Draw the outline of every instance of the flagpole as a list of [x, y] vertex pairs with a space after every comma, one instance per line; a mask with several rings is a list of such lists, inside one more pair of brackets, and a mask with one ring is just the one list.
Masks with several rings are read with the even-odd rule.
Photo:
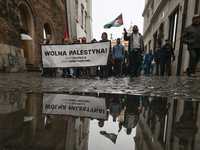
[[[124, 25], [124, 21], [123, 21], [123, 31], [125, 27], [125, 25]], [[122, 15], [122, 19], [123, 19], [123, 15]], [[122, 14], [122, 13], [121, 13]]]

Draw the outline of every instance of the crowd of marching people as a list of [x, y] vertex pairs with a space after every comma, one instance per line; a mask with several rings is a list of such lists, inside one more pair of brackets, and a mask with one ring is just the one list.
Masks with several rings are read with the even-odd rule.
[[[118, 38], [116, 44], [112, 47], [110, 46], [109, 54], [107, 62], [107, 65], [103, 66], [82, 67], [68, 68], [63, 68], [61, 76], [65, 77], [74, 78], [92, 78], [99, 77], [100, 79], [109, 77], [113, 76], [117, 78], [123, 77], [125, 76], [136, 77], [141, 75], [141, 71], [143, 70], [143, 75], [148, 75], [152, 74], [155, 75], [155, 74], [163, 76], [165, 71], [165, 63], [168, 71], [168, 76], [172, 75], [170, 67], [171, 63], [171, 57], [173, 57], [173, 61], [175, 59], [173, 47], [169, 43], [169, 39], [166, 40], [166, 44], [161, 48], [157, 46], [157, 50], [155, 54], [152, 53], [152, 50], [149, 51], [149, 53], [145, 54], [144, 47], [143, 39], [141, 35], [138, 31], [138, 27], [135, 25], [133, 28], [133, 32], [131, 35], [127, 35], [126, 29], [124, 29], [125, 33], [124, 35], [124, 39], [129, 41], [129, 49], [125, 50], [123, 45], [121, 43], [120, 38]], [[75, 44], [82, 44], [87, 43], [86, 37], [82, 37], [79, 41], [75, 35], [72, 40], [72, 41], [68, 38], [62, 40], [62, 44], [68, 45]], [[43, 68], [43, 72], [42, 76], [56, 76], [58, 73], [58, 69], [54, 68]], [[107, 37], [107, 33], [103, 31], [101, 38], [102, 38], [99, 42], [110, 42]], [[50, 35], [47, 35], [47, 37], [43, 44], [53, 44]], [[90, 43], [94, 43], [98, 42], [96, 39], [93, 39]]]
[[[108, 59], [107, 64], [106, 66], [97, 66], [87, 67], [63, 68], [62, 71], [62, 77], [74, 78], [93, 78], [98, 77], [102, 79], [102, 78], [106, 78], [114, 76], [114, 77], [118, 78], [126, 76], [136, 77], [140, 75], [142, 70], [143, 70], [143, 75], [147, 75], [151, 74], [155, 75], [156, 71], [157, 70], [157, 75], [159, 75], [159, 70], [162, 58], [162, 54], [159, 46], [154, 57], [153, 53], [152, 55], [152, 50], [150, 50], [148, 54], [145, 55], [145, 54], [144, 50], [140, 51], [140, 44], [138, 41], [139, 45], [137, 51], [135, 51], [125, 50], [123, 45], [121, 43], [120, 38], [118, 38], [116, 44], [111, 49], [111, 45], [110, 47]], [[62, 40], [62, 44], [68, 45], [75, 44], [86, 43], [86, 37], [82, 37], [79, 41], [76, 36], [74, 36], [72, 41], [68, 38]], [[43, 72], [42, 76], [56, 76], [58, 73], [58, 69], [54, 68], [43, 68]], [[105, 31], [103, 34], [102, 32], [102, 38], [99, 42], [108, 42], [107, 35]], [[54, 44], [52, 43], [50, 35], [47, 35], [47, 39], [45, 40], [43, 44]], [[135, 57], [132, 53], [139, 53], [139, 58], [138, 58], [134, 61]], [[90, 43], [95, 43], [99, 41], [96, 41], [98, 40], [94, 39]], [[174, 48], [170, 47], [171, 49], [169, 58], [171, 53], [173, 54], [173, 49]], [[140, 60], [140, 62], [135, 64], [135, 61], [137, 61]], [[129, 41], [127, 34], [125, 34], [127, 40], [128, 38]], [[133, 74], [133, 69], [135, 69], [136, 67], [136, 69]], [[169, 69], [169, 74], [167, 75], [170, 75], [170, 71]], [[161, 67], [161, 72], [163, 71]], [[130, 59], [131, 56], [131, 61]], [[157, 65], [157, 69], [156, 68]]]
[[[141, 34], [139, 33], [138, 26], [134, 25], [132, 34], [128, 35], [126, 30], [124, 27], [124, 40], [129, 41], [128, 50], [125, 50], [123, 45], [121, 43], [120, 38], [118, 38], [116, 44], [112, 47], [110, 46], [109, 54], [107, 62], [107, 65], [103, 66], [82, 67], [68, 68], [63, 68], [62, 77], [79, 78], [93, 78], [97, 77], [101, 78], [107, 78], [113, 76], [119, 78], [124, 76], [137, 77], [141, 75], [141, 71], [145, 75], [154, 75], [163, 76], [167, 70], [167, 75], [170, 76], [172, 75], [171, 70], [171, 61], [175, 61], [174, 49], [170, 43], [170, 40], [168, 39], [165, 40], [165, 45], [161, 46], [162, 45], [158, 46], [156, 50], [154, 50], [154, 55], [151, 48], [148, 53], [145, 53], [143, 38]], [[196, 14], [193, 16], [191, 25], [185, 29], [181, 38], [182, 42], [188, 45], [188, 50], [190, 54], [190, 59], [189, 66], [186, 70], [188, 76], [192, 77], [196, 77], [195, 72], [195, 68], [199, 60], [199, 41], [200, 39], [198, 35], [200, 31], [200, 16]], [[72, 41], [68, 38], [67, 39], [63, 39], [62, 44], [70, 45], [71, 44], [77, 44], [82, 43], [83, 45], [87, 41], [86, 37], [82, 37], [79, 41], [75, 35]], [[42, 76], [52, 76], [57, 74], [57, 69], [53, 68], [51, 69], [43, 68], [43, 72]], [[110, 42], [107, 37], [107, 33], [103, 31], [100, 42], [95, 39], [92, 40], [91, 43], [102, 42]], [[43, 44], [54, 44], [50, 39], [50, 35], [47, 35], [47, 39], [45, 40]], [[194, 32], [198, 29], [198, 33]]]
[[[171, 75], [170, 65], [171, 61], [171, 55], [174, 58], [173, 48], [169, 43], [169, 41], [167, 38], [166, 43], [162, 48], [158, 47], [154, 56], [151, 49], [145, 56], [143, 41], [141, 34], [138, 31], [138, 27], [135, 25], [133, 28], [133, 33], [128, 36], [125, 28], [124, 31], [125, 31], [124, 38], [125, 40], [129, 40], [129, 49], [125, 50], [123, 45], [121, 43], [120, 38], [118, 38], [116, 44], [112, 47], [110, 46], [109, 54], [107, 62], [107, 65], [103, 66], [81, 67], [63, 68], [61, 76], [71, 78], [92, 78], [99, 77], [100, 79], [114, 76], [114, 77], [118, 78], [126, 76], [135, 77], [140, 76], [142, 69], [143, 71], [143, 75], [155, 74], [157, 71], [157, 75], [164, 75], [165, 63], [167, 63], [168, 75]], [[72, 41], [68, 38], [62, 40], [62, 44], [68, 45], [75, 44], [83, 44], [87, 41], [86, 37], [82, 37], [79, 41], [75, 35], [72, 40]], [[58, 73], [58, 69], [54, 68], [43, 68], [43, 72], [42, 76], [56, 76]], [[103, 31], [101, 39], [102, 38], [99, 42], [111, 42], [107, 38], [107, 33]], [[47, 35], [47, 37], [43, 44], [53, 44], [50, 35]], [[96, 39], [92, 39], [91, 43], [95, 43], [98, 42]], [[157, 65], [157, 70], [156, 68]]]

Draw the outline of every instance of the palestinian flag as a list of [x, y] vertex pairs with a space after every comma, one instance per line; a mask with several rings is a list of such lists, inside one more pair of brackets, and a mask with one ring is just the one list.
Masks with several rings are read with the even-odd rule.
[[65, 26], [64, 33], [64, 43], [67, 43], [68, 37], [68, 35], [66, 31], [66, 27]]
[[113, 27], [121, 27], [119, 26], [123, 25], [123, 21], [122, 14], [120, 14], [116, 19], [112, 21], [105, 25], [104, 26], [105, 29]]
[[116, 143], [117, 135], [113, 133], [108, 133], [105, 131], [100, 131], [100, 134], [106, 137], [111, 140], [114, 144]]

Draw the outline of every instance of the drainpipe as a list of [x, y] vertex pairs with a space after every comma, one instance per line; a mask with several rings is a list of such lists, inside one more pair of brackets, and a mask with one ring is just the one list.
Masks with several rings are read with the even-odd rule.
[[68, 19], [68, 13], [67, 9], [68, 11], [67, 6], [67, 0], [65, 0], [65, 4], [66, 18], [66, 27], [68, 38], [69, 36], [69, 32]]
[[[178, 62], [177, 72], [177, 76], [180, 76], [181, 72], [182, 61], [183, 49], [183, 43], [181, 39], [180, 41], [180, 45], [179, 49]], [[185, 28], [186, 20], [187, 12], [188, 4], [188, 0], [185, 0], [184, 3], [184, 8], [182, 16], [182, 23], [181, 36]]]

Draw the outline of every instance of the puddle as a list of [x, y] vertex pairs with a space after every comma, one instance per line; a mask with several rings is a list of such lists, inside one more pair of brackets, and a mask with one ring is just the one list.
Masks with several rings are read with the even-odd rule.
[[181, 100], [165, 97], [159, 97], [143, 95], [114, 94], [96, 93], [82, 93], [64, 92], [52, 93], [48, 92], [44, 93], [6, 92], [8, 93], [0, 93], [0, 149], [37, 149], [60, 150], [100, 150], [104, 149], [115, 150], [119, 150], [123, 149], [128, 150], [175, 150], [179, 149], [184, 150], [193, 150], [200, 149], [200, 136], [199, 132], [200, 122], [200, 112], [199, 103], [196, 99], [190, 100]]

